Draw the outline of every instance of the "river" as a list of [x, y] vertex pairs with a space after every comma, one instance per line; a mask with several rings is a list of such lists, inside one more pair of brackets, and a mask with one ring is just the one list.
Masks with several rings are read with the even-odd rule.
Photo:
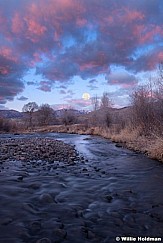
[[[163, 183], [163, 165], [159, 162], [148, 158], [141, 154], [123, 148], [115, 147], [117, 145], [106, 139], [95, 136], [70, 134], [46, 133], [48, 134], [18, 135], [13, 137], [26, 137], [31, 136], [48, 137], [60, 140], [73, 145], [86, 160], [82, 163], [78, 163], [72, 166], [66, 166], [62, 163], [58, 164], [57, 168], [47, 171], [37, 170], [34, 168], [22, 166], [20, 162], [8, 165], [4, 169], [0, 174], [1, 195], [0, 198], [0, 242], [5, 243], [17, 243], [21, 242], [30, 243], [67, 242], [76, 243], [94, 242], [101, 243], [110, 243], [124, 240], [120, 237], [129, 237], [130, 241], [138, 242], [140, 237], [162, 238], [163, 242], [163, 195], [162, 191]], [[12, 135], [1, 135], [3, 139], [14, 136]], [[16, 176], [23, 175], [23, 180], [17, 180]]]

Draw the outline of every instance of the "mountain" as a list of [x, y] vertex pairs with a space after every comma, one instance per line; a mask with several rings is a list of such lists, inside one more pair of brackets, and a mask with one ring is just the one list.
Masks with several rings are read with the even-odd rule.
[[0, 110], [0, 118], [15, 119], [19, 119], [23, 118], [23, 113], [21, 112], [19, 112], [15, 110]]
[[56, 110], [54, 111], [56, 116], [56, 117], [60, 118], [60, 117], [64, 116], [65, 112], [67, 111], [73, 115], [76, 116], [83, 115], [87, 113], [86, 111], [81, 111], [73, 109], [62, 109], [60, 110]]

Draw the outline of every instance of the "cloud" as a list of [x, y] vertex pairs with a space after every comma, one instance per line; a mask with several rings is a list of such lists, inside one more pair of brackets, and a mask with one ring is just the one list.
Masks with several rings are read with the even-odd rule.
[[87, 85], [88, 88], [90, 88], [90, 90], [94, 90], [98, 89], [98, 87], [94, 85]]
[[123, 70], [124, 71], [120, 71], [112, 72], [106, 76], [107, 83], [110, 85], [118, 85], [125, 89], [131, 88], [135, 87], [138, 83], [138, 82], [137, 78], [133, 75]]
[[0, 104], [3, 104], [7, 102], [8, 101], [12, 101], [16, 95], [22, 92], [24, 88], [24, 84], [22, 80], [21, 79], [22, 74], [24, 73], [26, 69], [23, 64], [19, 63], [14, 57], [12, 58], [10, 51], [6, 50], [5, 48], [1, 48], [0, 55]]
[[159, 47], [161, 48], [158, 48], [154, 50], [150, 51], [147, 53], [138, 57], [137, 62], [136, 64], [132, 63], [133, 64], [128, 65], [128, 69], [133, 70], [136, 72], [141, 71], [147, 71], [154, 70], [157, 64], [159, 64], [163, 59], [163, 47]]
[[66, 89], [67, 89], [67, 87], [63, 85], [61, 85], [57, 88]]
[[65, 94], [68, 93], [64, 90], [60, 90], [60, 94]]
[[91, 100], [76, 99], [68, 99], [67, 102], [71, 107], [75, 109], [80, 109], [78, 110], [82, 109], [89, 108], [91, 104]]
[[[114, 77], [110, 76], [110, 83], [114, 86], [113, 77], [122, 86], [136, 82], [132, 76], [142, 71], [150, 71], [154, 69], [162, 57], [163, 50], [162, 41], [163, 36], [162, 15], [162, 0], [132, 0], [128, 1], [122, 0], [88, 0], [27, 0], [1, 0], [0, 19], [1, 28], [0, 33], [1, 37], [0, 42], [1, 46], [0, 51], [0, 103], [6, 102], [12, 99], [24, 90], [23, 77], [26, 71], [34, 67], [36, 68], [36, 74], [40, 74], [45, 81], [40, 81], [38, 89], [47, 92], [51, 92], [54, 83], [60, 82], [62, 86], [68, 85], [75, 76], [80, 76], [83, 80], [90, 79], [88, 87], [95, 90], [96, 86], [94, 81], [98, 75], [107, 76], [111, 65], [122, 66], [132, 74], [127, 77], [125, 71], [122, 77]], [[147, 53], [143, 51], [146, 50], [152, 46], [152, 50]], [[27, 85], [35, 85], [30, 80]], [[139, 56], [134, 54], [139, 52]]]
[[27, 81], [27, 83], [26, 81], [27, 85], [36, 85], [37, 83], [33, 81]]
[[67, 93], [68, 94], [72, 96], [75, 94], [72, 90], [68, 90]]
[[51, 92], [52, 87], [52, 83], [48, 81], [41, 81], [40, 80], [38, 89], [45, 92]]
[[89, 79], [89, 84], [93, 84], [99, 82], [95, 79], [91, 79], [90, 81]]
[[132, 87], [128, 88], [128, 86], [126, 89], [121, 87], [119, 88], [117, 88], [116, 91], [108, 92], [109, 94], [110, 99], [113, 106], [114, 107], [118, 108], [122, 107], [127, 106], [129, 102], [131, 99], [131, 95], [133, 91], [133, 88]]
[[72, 107], [68, 104], [53, 104], [55, 105], [51, 105], [51, 108], [55, 110], [57, 110], [68, 109]]
[[86, 86], [89, 88], [91, 89], [89, 90], [94, 90], [98, 89], [97, 85], [94, 85], [98, 83], [99, 82], [95, 79], [91, 79], [91, 81], [90, 79], [88, 83], [90, 84]]
[[28, 98], [24, 96], [20, 96], [22, 97], [17, 98], [17, 100], [24, 101], [28, 100]]

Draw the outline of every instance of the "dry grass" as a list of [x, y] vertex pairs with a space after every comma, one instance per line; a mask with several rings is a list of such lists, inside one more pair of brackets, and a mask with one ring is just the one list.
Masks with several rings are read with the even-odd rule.
[[129, 127], [127, 127], [123, 129], [117, 134], [118, 133], [114, 133], [116, 134], [112, 133], [111, 139], [116, 142], [131, 142], [137, 140], [140, 134], [140, 133], [139, 129], [133, 129]]
[[163, 162], [163, 138], [156, 138], [153, 142], [149, 147], [148, 152], [147, 152], [149, 157], [151, 157], [151, 158], [159, 160]]

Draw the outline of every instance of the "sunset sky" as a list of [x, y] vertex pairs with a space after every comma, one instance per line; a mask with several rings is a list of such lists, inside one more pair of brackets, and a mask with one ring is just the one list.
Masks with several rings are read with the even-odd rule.
[[89, 93], [91, 97], [97, 95], [99, 98], [105, 90], [110, 93], [110, 97], [115, 107], [122, 107], [128, 105], [130, 101], [130, 95], [137, 85], [147, 81], [150, 76], [155, 76], [158, 63], [163, 59], [163, 0], [46, 0], [0, 0], [0, 109], [13, 109], [21, 111], [24, 104], [34, 101], [39, 105], [46, 102], [56, 109], [70, 106], [77, 109], [91, 109], [91, 101], [82, 99], [83, 92]]

